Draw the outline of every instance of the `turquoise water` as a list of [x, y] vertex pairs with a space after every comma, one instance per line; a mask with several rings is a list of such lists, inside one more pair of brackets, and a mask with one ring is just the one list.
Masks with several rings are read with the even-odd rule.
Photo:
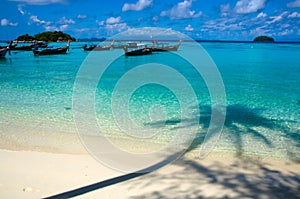
[[[223, 79], [226, 91], [227, 105], [226, 119], [221, 137], [214, 150], [236, 153], [257, 154], [282, 157], [299, 158], [300, 140], [300, 44], [266, 44], [206, 42], [201, 44], [215, 62]], [[72, 98], [74, 82], [78, 71], [89, 54], [80, 48], [84, 43], [72, 43], [68, 54], [35, 57], [32, 52], [13, 52], [12, 55], [0, 60], [0, 132], [2, 149], [12, 144], [16, 147], [34, 149], [39, 147], [58, 148], [64, 147], [76, 150], [74, 135], [76, 131], [73, 118], [72, 107]], [[112, 63], [102, 76], [96, 89], [95, 104], [95, 109], [98, 122], [103, 128], [108, 136], [126, 138], [112, 121], [114, 121], [111, 106], [111, 99], [115, 85], [125, 73], [139, 65], [153, 62], [168, 65], [180, 72], [191, 85], [197, 97], [200, 110], [200, 128], [197, 133], [197, 137], [192, 144], [192, 148], [199, 148], [206, 133], [210, 118], [210, 97], [205, 83], [201, 77], [190, 64], [171, 53], [155, 53], [149, 56], [135, 57], [120, 57]], [[130, 117], [137, 125], [160, 129], [175, 129], [183, 126], [188, 130], [195, 124], [189, 121], [190, 118], [180, 118], [180, 103], [174, 94], [167, 88], [153, 84], [138, 87], [129, 101], [129, 109]], [[153, 143], [168, 143], [173, 136], [163, 131], [162, 135], [158, 135], [153, 138]], [[164, 108], [166, 118], [154, 118], [158, 115], [152, 107], [157, 104]], [[91, 52], [100, 57], [95, 64], [101, 66], [101, 59], [109, 58], [106, 52]], [[180, 51], [193, 49], [193, 44], [183, 42]], [[111, 53], [120, 53], [120, 50], [111, 50]], [[189, 104], [189, 97], [182, 99]], [[194, 110], [199, 107], [189, 107]], [[64, 45], [53, 43], [52, 45]], [[167, 121], [162, 123], [163, 119]]]

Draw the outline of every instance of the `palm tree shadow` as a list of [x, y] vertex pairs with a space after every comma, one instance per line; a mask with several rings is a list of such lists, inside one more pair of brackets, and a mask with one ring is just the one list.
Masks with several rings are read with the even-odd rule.
[[142, 169], [138, 171], [123, 175], [109, 179], [95, 183], [88, 185], [80, 187], [79, 188], [67, 191], [61, 193], [46, 197], [43, 199], [65, 199], [79, 196], [97, 190], [110, 186], [127, 181], [133, 179], [137, 178], [144, 175], [148, 174], [167, 165], [176, 159], [181, 155], [181, 152], [174, 154], [167, 157], [163, 160], [146, 168]]
[[[166, 187], [140, 195], [131, 197], [136, 199], [147, 198], [208, 198], [264, 198], [298, 198], [299, 193], [300, 181], [299, 174], [294, 172], [286, 173], [268, 168], [259, 161], [247, 159], [247, 164], [243, 159], [238, 159], [229, 166], [225, 166], [216, 162], [209, 166], [205, 166], [196, 161], [183, 158], [173, 164], [182, 169], [177, 169], [168, 175], [159, 175], [156, 173], [152, 173], [146, 176], [140, 177], [139, 180], [132, 183], [130, 189], [144, 189], [148, 188], [150, 190], [154, 183], [159, 184], [164, 184]], [[207, 194], [208, 188], [212, 191], [208, 196]], [[249, 171], [243, 173], [243, 169]]]
[[[293, 140], [295, 147], [300, 148], [300, 132], [291, 132], [289, 128], [284, 124], [286, 121], [270, 119], [261, 115], [264, 109], [254, 108], [250, 108], [244, 105], [238, 104], [233, 105], [228, 105], [225, 113], [221, 107], [216, 107], [213, 111], [217, 112], [218, 116], [225, 117], [225, 121], [223, 131], [224, 135], [230, 138], [235, 148], [236, 155], [241, 155], [244, 151], [245, 145], [244, 141], [246, 137], [250, 137], [255, 138], [256, 142], [260, 142], [268, 147], [274, 147], [274, 144], [271, 139], [266, 136], [266, 133], [261, 132], [257, 129], [265, 129], [265, 131], [276, 131], [281, 132], [285, 140]], [[220, 127], [209, 124], [211, 123], [212, 110], [210, 106], [200, 106], [200, 118], [199, 123], [202, 128], [197, 133], [195, 138], [187, 151], [193, 150], [204, 144], [204, 139], [209, 140], [220, 133]], [[196, 124], [193, 122], [194, 118], [180, 120], [176, 119], [155, 122], [150, 124], [153, 127], [160, 127], [164, 125], [169, 125], [173, 128], [187, 128]], [[299, 155], [288, 151], [288, 156], [294, 160], [299, 161]], [[183, 125], [178, 126], [179, 123], [183, 123]], [[207, 134], [209, 127], [210, 129], [209, 134]], [[194, 109], [199, 107], [190, 107]], [[294, 122], [293, 120], [288, 122]]]

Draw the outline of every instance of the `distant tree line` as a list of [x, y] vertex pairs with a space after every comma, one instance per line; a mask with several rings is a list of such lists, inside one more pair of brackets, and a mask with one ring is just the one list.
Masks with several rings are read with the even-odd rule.
[[274, 42], [274, 38], [266, 36], [259, 36], [255, 38], [254, 41], [255, 42]]
[[35, 41], [33, 40], [42, 41], [52, 42], [61, 41], [65, 41], [69, 40], [76, 41], [76, 39], [68, 34], [64, 33], [60, 31], [56, 31], [52, 32], [45, 32], [36, 34], [33, 36], [26, 34], [18, 36], [16, 40], [21, 41]]

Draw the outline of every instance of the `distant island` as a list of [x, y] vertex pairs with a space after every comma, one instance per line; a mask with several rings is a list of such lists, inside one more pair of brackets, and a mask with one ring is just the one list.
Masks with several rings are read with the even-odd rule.
[[273, 43], [274, 42], [274, 38], [273, 38], [266, 36], [259, 36], [257, 37], [252, 41], [257, 42], [266, 42]]
[[33, 41], [38, 41], [55, 42], [69, 41], [68, 40], [76, 41], [76, 39], [68, 34], [64, 33], [60, 31], [56, 31], [52, 32], [48, 31], [48, 32], [39, 33], [32, 36], [28, 34], [26, 34], [18, 36], [16, 40], [19, 41], [24, 41], [28, 42]]

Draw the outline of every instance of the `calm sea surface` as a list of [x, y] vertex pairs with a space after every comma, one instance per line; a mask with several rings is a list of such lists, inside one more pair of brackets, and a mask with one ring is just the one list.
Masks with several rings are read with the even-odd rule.
[[[300, 158], [300, 44], [267, 44], [203, 42], [202, 46], [214, 61], [223, 79], [226, 95], [227, 106], [226, 119], [221, 137], [213, 150], [218, 151], [295, 158]], [[89, 52], [84, 52], [81, 47], [84, 43], [75, 42], [71, 44], [70, 51], [65, 55], [41, 56], [35, 57], [32, 52], [12, 52], [12, 55], [0, 60], [0, 148], [53, 150], [63, 148], [70, 152], [76, 151], [76, 129], [73, 118], [72, 99], [74, 83], [80, 68], [84, 66], [83, 61], [89, 57]], [[191, 148], [198, 148], [203, 140], [209, 124], [211, 107], [209, 91], [201, 78], [190, 64], [171, 53], [153, 53], [152, 55], [137, 57], [127, 57], [121, 56], [114, 60], [104, 73], [95, 89], [95, 108], [97, 120], [108, 136], [125, 138], [114, 122], [113, 112], [111, 106], [111, 99], [114, 88], [122, 76], [138, 65], [149, 63], [159, 63], [167, 65], [180, 72], [190, 84], [196, 94], [200, 110], [200, 127]], [[162, 118], [155, 118], [155, 109], [153, 105], [163, 106], [166, 113], [164, 125], [169, 130], [174, 128], [182, 122], [187, 130], [194, 124], [186, 120], [180, 120], [180, 103], [173, 92], [168, 88], [154, 84], [140, 86], [129, 99], [129, 107], [128, 111], [131, 119], [141, 126], [156, 128], [160, 128]], [[108, 52], [92, 52], [94, 56], [99, 56], [97, 60], [87, 64], [94, 64], [96, 69], [101, 66], [101, 59], [109, 59], [111, 53], [119, 53], [124, 50], [112, 50]], [[164, 135], [155, 137], [151, 140], [156, 143], [165, 143], [170, 141], [172, 134], [162, 133]], [[184, 42], [178, 51], [188, 51], [194, 48], [193, 44]], [[121, 112], [117, 116], [122, 118], [125, 113]], [[88, 77], [80, 77], [85, 79], [88, 88]], [[49, 43], [54, 46], [63, 44]], [[188, 107], [193, 110], [199, 107]], [[83, 90], [82, 103], [85, 96]], [[152, 112], [152, 120], [148, 111]]]

